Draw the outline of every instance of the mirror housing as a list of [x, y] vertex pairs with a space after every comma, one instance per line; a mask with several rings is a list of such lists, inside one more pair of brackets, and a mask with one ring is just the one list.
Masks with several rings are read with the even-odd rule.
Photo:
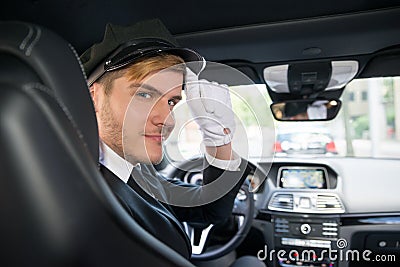
[[344, 61], [327, 61], [289, 64], [272, 66], [266, 67], [263, 71], [264, 80], [271, 90], [276, 93], [288, 93], [298, 95], [311, 95], [322, 91], [340, 89], [344, 87], [354, 78], [358, 71], [358, 61], [352, 60], [346, 60]]
[[341, 105], [341, 101], [337, 99], [303, 99], [299, 100], [291, 100], [274, 103], [270, 106], [272, 112], [275, 119], [279, 121], [325, 121], [334, 119], [338, 113], [340, 109]]

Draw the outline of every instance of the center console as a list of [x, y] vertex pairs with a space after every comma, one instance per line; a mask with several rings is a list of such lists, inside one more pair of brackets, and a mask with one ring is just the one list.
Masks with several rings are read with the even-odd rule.
[[268, 241], [270, 246], [269, 251], [274, 256], [268, 255], [268, 264], [278, 267], [298, 266], [321, 267], [337, 267], [339, 263], [332, 253], [338, 252], [338, 244], [340, 240], [340, 232], [341, 214], [345, 213], [345, 207], [336, 189], [338, 184], [338, 176], [330, 167], [322, 164], [277, 163], [271, 168], [270, 176], [274, 177], [269, 195], [266, 207], [259, 210], [259, 217], [271, 223], [268, 227], [273, 227], [273, 237], [269, 236]]
[[328, 267], [337, 266], [335, 262], [329, 259], [328, 251], [335, 248], [339, 233], [339, 216], [317, 216], [313, 217], [295, 216], [273, 215], [271, 217], [274, 229], [274, 239], [276, 255], [274, 266], [303, 266]]

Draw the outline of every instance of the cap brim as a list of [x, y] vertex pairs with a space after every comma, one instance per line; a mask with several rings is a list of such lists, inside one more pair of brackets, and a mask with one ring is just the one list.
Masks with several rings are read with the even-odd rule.
[[180, 57], [183, 59], [185, 63], [189, 63], [190, 62], [189, 66], [192, 71], [196, 74], [199, 74], [204, 68], [206, 63], [204, 58], [199, 54], [195, 51], [187, 48], [181, 48], [177, 47], [179, 48], [169, 48], [159, 49], [158, 51], [154, 51], [154, 55], [155, 54], [162, 52], [175, 55]]
[[[143, 53], [138, 57], [128, 64], [132, 64], [143, 58], [162, 53], [172, 54], [178, 56], [183, 59], [184, 63], [190, 63], [189, 66], [194, 73], [198, 75], [205, 68], [206, 62], [204, 58], [199, 54], [193, 50], [187, 48], [173, 47], [164, 47], [160, 48], [156, 48], [153, 50], [149, 50]], [[89, 87], [105, 73], [104, 64], [100, 64], [94, 70], [88, 77], [88, 85]]]

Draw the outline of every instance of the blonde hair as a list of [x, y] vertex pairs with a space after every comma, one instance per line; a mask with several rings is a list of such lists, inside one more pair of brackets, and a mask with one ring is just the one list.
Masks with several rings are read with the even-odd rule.
[[169, 54], [157, 54], [159, 55], [149, 57], [142, 60], [136, 63], [127, 66], [119, 70], [114, 71], [105, 73], [97, 82], [103, 85], [105, 89], [105, 94], [110, 94], [112, 86], [114, 80], [119, 78], [123, 76], [127, 76], [130, 81], [135, 80], [139, 81], [143, 80], [146, 76], [155, 71], [159, 71], [168, 68], [172, 68], [172, 70], [184, 73], [185, 75], [185, 69], [184, 60], [178, 56], [173, 55]]

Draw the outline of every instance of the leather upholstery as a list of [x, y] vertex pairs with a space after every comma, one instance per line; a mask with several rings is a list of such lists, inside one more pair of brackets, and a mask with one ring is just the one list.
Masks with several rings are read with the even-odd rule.
[[60, 37], [41, 27], [25, 23], [13, 22], [0, 22], [0, 160], [1, 164], [0, 181], [0, 209], [1, 213], [0, 228], [0, 266], [7, 266], [188, 266], [192, 265], [177, 253], [150, 235], [134, 221], [118, 202], [98, 170], [98, 138], [94, 111], [79, 62], [71, 47]]

